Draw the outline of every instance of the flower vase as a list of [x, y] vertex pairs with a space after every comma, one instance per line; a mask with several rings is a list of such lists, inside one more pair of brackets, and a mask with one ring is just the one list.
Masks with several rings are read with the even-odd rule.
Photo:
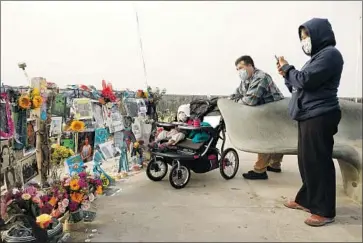
[[79, 209], [73, 212], [70, 212], [69, 218], [69, 222], [72, 223], [77, 223], [83, 220], [83, 210]]

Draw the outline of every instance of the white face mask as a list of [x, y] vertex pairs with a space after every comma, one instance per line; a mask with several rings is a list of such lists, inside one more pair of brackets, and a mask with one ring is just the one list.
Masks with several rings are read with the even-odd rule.
[[311, 54], [312, 46], [310, 37], [308, 37], [306, 38], [302, 40], [301, 39], [301, 44], [303, 49], [306, 54]]
[[244, 81], [248, 79], [248, 74], [247, 70], [243, 69], [239, 70], [239, 76], [242, 82], [243, 81]]

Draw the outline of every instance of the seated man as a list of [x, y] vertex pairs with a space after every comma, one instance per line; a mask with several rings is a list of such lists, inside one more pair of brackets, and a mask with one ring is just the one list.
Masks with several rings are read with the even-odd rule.
[[[230, 97], [233, 99], [245, 105], [256, 106], [280, 100], [284, 98], [280, 91], [273, 81], [270, 75], [256, 68], [255, 67], [253, 59], [249, 56], [242, 56], [236, 60], [235, 65], [240, 77], [241, 82], [235, 93]], [[284, 154], [258, 154], [258, 159], [254, 166], [254, 170], [249, 171], [248, 173], [244, 173], [243, 176], [246, 179], [268, 179], [266, 171], [281, 172], [281, 162]]]

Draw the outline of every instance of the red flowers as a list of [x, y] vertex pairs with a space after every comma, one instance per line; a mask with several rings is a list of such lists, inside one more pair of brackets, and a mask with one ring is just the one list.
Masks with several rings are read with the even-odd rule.
[[108, 102], [116, 102], [117, 99], [113, 91], [111, 83], [108, 83], [106, 86], [106, 81], [104, 80], [102, 80], [102, 89], [103, 87], [101, 94], [105, 101]]

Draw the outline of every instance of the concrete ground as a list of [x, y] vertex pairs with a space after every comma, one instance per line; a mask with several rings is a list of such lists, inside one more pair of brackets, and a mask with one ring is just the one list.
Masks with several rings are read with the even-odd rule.
[[[154, 182], [149, 180], [144, 171], [132, 177], [127, 181], [117, 183], [123, 190], [114, 196], [102, 197], [96, 200], [97, 206], [97, 218], [86, 228], [99, 230], [92, 238], [90, 242], [154, 242], [158, 241], [171, 242], [207, 241], [212, 242], [272, 241], [285, 241], [362, 242], [362, 206], [352, 201], [344, 195], [339, 167], [336, 163], [337, 173], [337, 215], [335, 223], [325, 227], [315, 228], [307, 226], [303, 222], [308, 215], [304, 212], [285, 208], [282, 204], [287, 198], [293, 198], [300, 185], [300, 177], [297, 166], [296, 156], [285, 156], [283, 162], [283, 170], [281, 174], [269, 172], [269, 180], [263, 181], [249, 181], [242, 179], [241, 174], [252, 168], [256, 155], [244, 153], [240, 153], [240, 170], [234, 179], [227, 181], [222, 178], [217, 170], [204, 174], [192, 174], [190, 182], [184, 189], [178, 190], [171, 187], [166, 176], [162, 182]], [[81, 232], [71, 237], [76, 241], [84, 241], [90, 234]]]

